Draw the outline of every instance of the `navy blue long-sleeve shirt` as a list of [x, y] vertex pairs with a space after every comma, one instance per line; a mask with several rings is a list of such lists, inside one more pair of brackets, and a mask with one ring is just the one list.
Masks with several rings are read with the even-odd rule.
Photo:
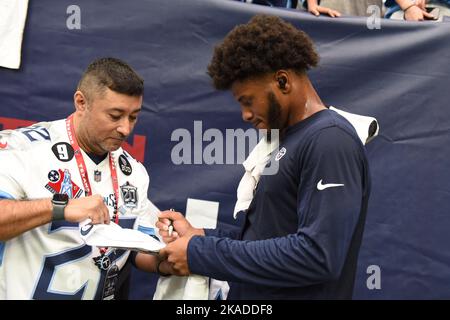
[[370, 188], [370, 180], [364, 148], [352, 126], [334, 111], [323, 110], [288, 128], [279, 148], [280, 152], [272, 157], [270, 161], [278, 161], [279, 169], [276, 175], [262, 175], [256, 190], [254, 198], [246, 214], [246, 220], [241, 233], [236, 239], [216, 236], [222, 234], [217, 230], [208, 230], [205, 237], [194, 236], [188, 244], [188, 262], [191, 272], [230, 282], [229, 299], [326, 299], [351, 298], [356, 270], [358, 253], [363, 231]]

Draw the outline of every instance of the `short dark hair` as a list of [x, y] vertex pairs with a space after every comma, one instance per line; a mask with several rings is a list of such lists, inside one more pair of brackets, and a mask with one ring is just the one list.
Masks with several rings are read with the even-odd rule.
[[144, 88], [144, 80], [125, 62], [116, 58], [107, 57], [97, 59], [91, 63], [90, 63], [78, 84], [77, 89], [83, 92], [88, 99], [92, 98], [94, 91], [95, 93], [102, 92], [106, 87], [113, 91], [130, 96], [142, 96]]
[[223, 90], [229, 89], [236, 80], [242, 80], [282, 69], [291, 69], [301, 74], [318, 64], [319, 57], [313, 46], [312, 41], [306, 33], [296, 28], [291, 24], [276, 16], [256, 15], [247, 24], [236, 26], [215, 49], [213, 57], [208, 67], [208, 73], [211, 77], [215, 88]]

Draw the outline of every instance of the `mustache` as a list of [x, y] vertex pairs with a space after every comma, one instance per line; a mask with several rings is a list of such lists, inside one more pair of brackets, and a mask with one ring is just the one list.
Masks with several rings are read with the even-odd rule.
[[128, 137], [128, 136], [120, 134], [116, 136], [111, 137], [114, 139], [121, 140], [121, 141], [125, 141]]

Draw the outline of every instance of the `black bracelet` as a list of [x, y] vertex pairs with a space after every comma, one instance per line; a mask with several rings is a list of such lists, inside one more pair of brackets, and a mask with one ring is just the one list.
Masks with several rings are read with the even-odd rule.
[[163, 276], [165, 277], [170, 276], [170, 274], [161, 272], [160, 269], [160, 264], [165, 260], [159, 259], [156, 266], [156, 272], [157, 272], [159, 276]]

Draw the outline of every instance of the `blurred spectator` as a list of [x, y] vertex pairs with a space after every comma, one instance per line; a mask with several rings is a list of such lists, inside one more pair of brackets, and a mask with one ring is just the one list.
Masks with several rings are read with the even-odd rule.
[[383, 0], [345, 0], [347, 1], [339, 0], [302, 0], [298, 7], [303, 7], [316, 16], [320, 13], [325, 14], [332, 16], [340, 16], [341, 13], [345, 15], [356, 16], [368, 16], [370, 13], [367, 12], [367, 8], [372, 5], [377, 5], [382, 11], [383, 7]]
[[257, 4], [275, 7], [293, 8], [304, 9], [316, 16], [323, 14], [332, 17], [339, 17], [342, 13], [349, 15], [366, 16], [368, 6], [373, 5], [377, 5], [383, 9], [382, 0], [348, 0], [344, 1], [340, 0], [237, 0], [243, 2]]
[[387, 8], [385, 17], [393, 19], [402, 19], [412, 21], [432, 20], [437, 19], [442, 20], [442, 16], [450, 16], [450, 0], [402, 0], [386, 0], [385, 4]]

